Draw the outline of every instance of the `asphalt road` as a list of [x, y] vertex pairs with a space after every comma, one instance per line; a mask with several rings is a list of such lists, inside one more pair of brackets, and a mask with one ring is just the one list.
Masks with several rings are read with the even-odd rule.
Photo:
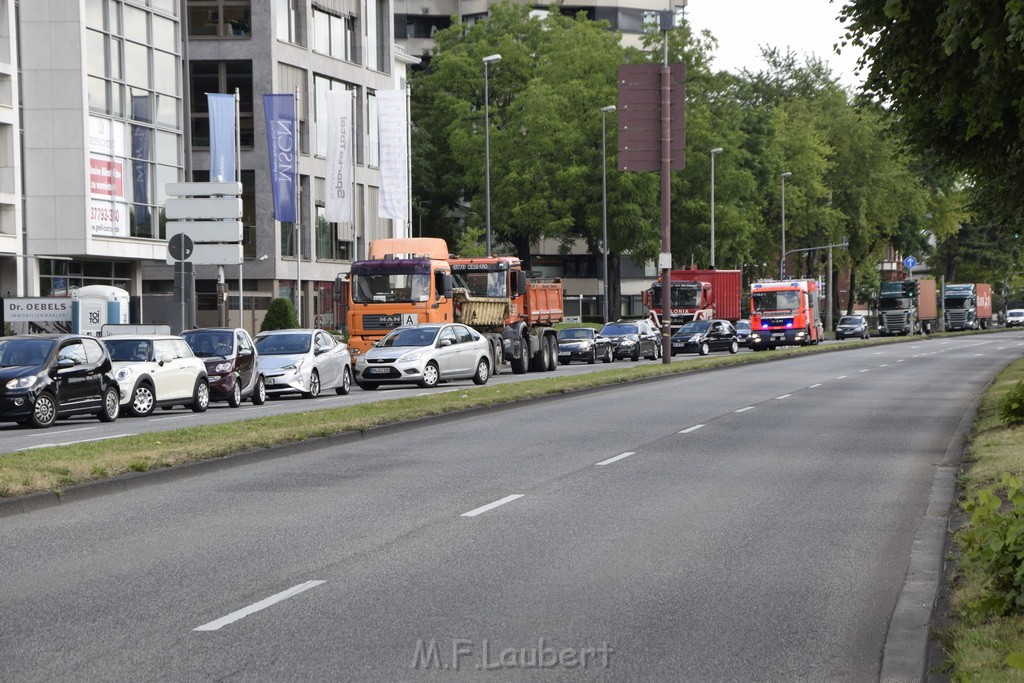
[[343, 447], [305, 449], [287, 457], [1, 519], [0, 679], [24, 681], [72, 676], [82, 679], [265, 679], [410, 680], [604, 677], [626, 680], [866, 680], [877, 678], [887, 626], [906, 574], [914, 530], [926, 509], [932, 476], [965, 413], [995, 372], [1024, 352], [1024, 333], [1010, 333], [879, 346], [712, 372], [542, 401], [438, 425], [399, 430]]

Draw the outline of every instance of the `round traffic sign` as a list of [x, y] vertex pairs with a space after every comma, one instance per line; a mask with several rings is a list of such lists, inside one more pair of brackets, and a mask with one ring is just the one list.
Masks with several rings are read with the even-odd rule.
[[907, 256], [903, 262], [907, 269], [913, 269], [917, 265], [917, 261], [915, 257], [911, 256]]
[[193, 241], [184, 233], [177, 233], [168, 240], [168, 252], [172, 259], [182, 261], [188, 260], [192, 254], [194, 249]]

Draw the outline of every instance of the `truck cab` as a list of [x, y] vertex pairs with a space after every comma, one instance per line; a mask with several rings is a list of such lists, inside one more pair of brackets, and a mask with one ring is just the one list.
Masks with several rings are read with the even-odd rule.
[[[671, 331], [675, 331], [685, 324], [693, 321], [712, 320], [715, 316], [714, 296], [711, 283], [702, 281], [685, 280], [679, 281], [673, 279], [671, 283]], [[649, 308], [656, 327], [660, 327], [657, 316], [662, 303], [662, 282], [655, 282], [650, 289], [643, 292], [643, 302]]]

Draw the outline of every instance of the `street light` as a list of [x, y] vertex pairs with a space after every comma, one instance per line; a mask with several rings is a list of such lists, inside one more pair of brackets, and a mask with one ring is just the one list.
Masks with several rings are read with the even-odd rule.
[[616, 104], [600, 108], [602, 125], [602, 243], [603, 265], [603, 318], [606, 325], [609, 321], [608, 263], [607, 211], [606, 152], [606, 114], [616, 111]]
[[710, 268], [715, 269], [715, 157], [724, 151], [722, 147], [717, 147], [710, 150], [711, 168], [710, 216]]
[[780, 175], [781, 181], [781, 244], [780, 273], [779, 278], [784, 280], [785, 260], [786, 255], [785, 242], [785, 179], [791, 176], [792, 172], [785, 172]]
[[486, 256], [491, 257], [491, 227], [490, 204], [490, 174], [489, 151], [489, 91], [488, 64], [497, 62], [501, 60], [501, 54], [494, 54], [483, 58], [484, 71], [485, 97], [485, 192], [486, 214]]

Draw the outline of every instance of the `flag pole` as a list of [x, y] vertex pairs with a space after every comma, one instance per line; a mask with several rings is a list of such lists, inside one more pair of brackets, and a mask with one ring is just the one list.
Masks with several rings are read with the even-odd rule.
[[293, 132], [295, 148], [295, 220], [294, 224], [296, 244], [296, 309], [299, 327], [303, 327], [302, 281], [301, 276], [302, 244], [302, 238], [300, 224], [300, 176], [298, 166], [298, 161], [300, 145], [299, 134], [299, 91], [296, 87], [294, 91], [294, 101], [295, 107], [293, 125]]
[[[235, 147], [234, 151], [235, 163], [235, 182], [240, 182], [240, 92], [237, 86], [234, 93], [235, 135]], [[244, 327], [244, 290], [243, 281], [244, 247], [239, 264], [239, 322], [238, 327]]]

